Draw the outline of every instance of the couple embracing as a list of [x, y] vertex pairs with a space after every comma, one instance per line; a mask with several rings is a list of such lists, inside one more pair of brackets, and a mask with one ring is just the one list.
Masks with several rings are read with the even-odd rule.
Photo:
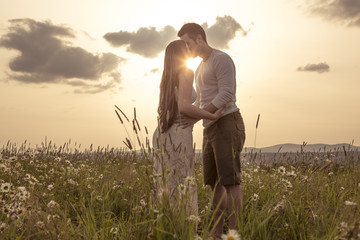
[[[208, 45], [204, 29], [196, 23], [186, 23], [177, 34], [180, 39], [172, 42], [166, 47], [163, 72], [160, 85], [160, 94], [158, 110], [158, 127], [155, 131], [153, 138], [153, 146], [161, 152], [161, 157], [157, 157], [154, 163], [154, 176], [163, 176], [163, 181], [159, 180], [156, 184], [156, 189], [159, 195], [166, 194], [175, 205], [183, 188], [187, 187], [189, 199], [189, 213], [198, 215], [197, 191], [196, 190], [192, 133], [194, 124], [203, 118], [203, 143], [202, 152], [204, 184], [210, 185], [213, 195], [213, 209], [219, 209], [215, 214], [215, 222], [219, 220], [211, 235], [215, 237], [221, 236], [223, 230], [224, 214], [227, 210], [229, 217], [229, 229], [237, 229], [236, 219], [240, 217], [240, 209], [242, 200], [240, 155], [245, 139], [245, 129], [242, 117], [236, 104], [236, 81], [235, 66], [230, 56], [223, 52]], [[195, 73], [186, 67], [186, 60], [190, 57], [196, 57], [201, 56], [202, 60]], [[195, 77], [196, 91], [192, 88]]]

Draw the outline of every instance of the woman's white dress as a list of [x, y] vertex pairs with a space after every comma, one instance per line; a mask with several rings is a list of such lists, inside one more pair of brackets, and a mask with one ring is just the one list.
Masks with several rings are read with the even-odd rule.
[[[195, 180], [195, 174], [193, 140], [192, 132], [194, 126], [190, 126], [185, 129], [177, 123], [175, 123], [164, 133], [160, 133], [159, 128], [156, 129], [153, 136], [153, 148], [155, 149], [156, 155], [154, 162], [155, 190], [157, 194], [161, 195], [165, 190], [169, 195], [171, 204], [176, 205], [185, 200], [191, 214], [198, 215], [198, 205], [197, 188]], [[196, 93], [193, 88], [192, 95], [192, 102], [195, 102], [196, 98]]]

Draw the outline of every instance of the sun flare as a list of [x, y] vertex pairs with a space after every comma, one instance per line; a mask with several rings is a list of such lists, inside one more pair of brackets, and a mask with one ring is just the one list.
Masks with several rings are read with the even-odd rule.
[[186, 64], [188, 68], [193, 70], [195, 72], [198, 66], [202, 60], [200, 57], [195, 57], [197, 58], [189, 58], [186, 62]]

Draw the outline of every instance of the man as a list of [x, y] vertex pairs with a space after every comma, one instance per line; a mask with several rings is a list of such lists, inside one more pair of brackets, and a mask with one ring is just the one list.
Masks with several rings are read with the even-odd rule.
[[[215, 223], [219, 218], [219, 221], [211, 235], [215, 238], [219, 237], [223, 234], [224, 213], [227, 209], [229, 216], [229, 229], [237, 229], [236, 219], [239, 219], [242, 199], [241, 183], [240, 172], [240, 153], [243, 147], [245, 139], [245, 129], [242, 117], [236, 104], [236, 87], [235, 66], [230, 56], [220, 50], [214, 49], [208, 45], [205, 32], [201, 26], [195, 23], [187, 23], [182, 27], [178, 33], [179, 38], [186, 42], [193, 58], [198, 56], [203, 59], [196, 71], [195, 76], [197, 95], [197, 99], [195, 105], [212, 113], [225, 105], [224, 115], [216, 121], [203, 119], [204, 132], [203, 130], [203, 162], [204, 184], [210, 185], [213, 193], [213, 210], [219, 205], [219, 209], [215, 214]], [[196, 123], [198, 119], [183, 118], [183, 125], [185, 126]]]

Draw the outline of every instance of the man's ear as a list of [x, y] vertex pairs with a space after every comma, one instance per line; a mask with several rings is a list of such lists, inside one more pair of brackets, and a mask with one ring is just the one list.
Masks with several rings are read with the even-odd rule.
[[204, 42], [204, 41], [201, 35], [199, 34], [197, 34], [196, 39], [196, 43], [198, 44]]

